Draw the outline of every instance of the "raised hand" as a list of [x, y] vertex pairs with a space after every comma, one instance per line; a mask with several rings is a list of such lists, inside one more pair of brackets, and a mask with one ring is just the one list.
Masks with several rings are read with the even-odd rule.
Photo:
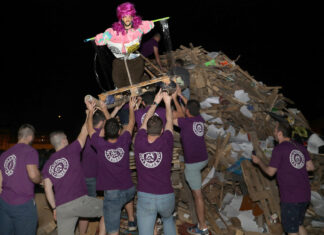
[[163, 93], [161, 88], [158, 93], [156, 95], [154, 99], [154, 102], [158, 104], [160, 103], [163, 98], [163, 95], [164, 91]]
[[87, 100], [85, 102], [86, 106], [89, 111], [89, 112], [94, 113], [96, 109], [95, 110], [96, 103], [95, 102], [91, 102]]
[[137, 102], [137, 97], [131, 97], [129, 101], [129, 108], [133, 110], [134, 110], [135, 107]]
[[167, 92], [163, 92], [162, 95], [163, 101], [164, 99], [165, 104], [170, 104], [172, 99], [172, 98]]
[[102, 111], [106, 109], [107, 109], [107, 105], [101, 100], [99, 100], [99, 107], [101, 111], [102, 109]]
[[253, 163], [258, 164], [260, 163], [260, 160], [257, 156], [253, 155], [252, 154], [252, 159]]

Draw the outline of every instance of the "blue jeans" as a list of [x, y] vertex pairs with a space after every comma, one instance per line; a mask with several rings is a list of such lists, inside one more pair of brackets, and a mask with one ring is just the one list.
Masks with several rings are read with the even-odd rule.
[[97, 196], [96, 189], [96, 178], [86, 178], [86, 184], [88, 192], [88, 196], [95, 197]]
[[163, 223], [163, 230], [165, 235], [176, 235], [176, 229], [175, 224], [172, 213], [173, 213], [175, 205], [175, 198], [174, 193], [166, 194], [159, 195], [141, 192], [138, 192], [137, 213], [137, 220], [139, 232], [139, 235], [153, 235], [154, 231], [154, 227], [156, 219], [158, 213], [161, 215]]
[[104, 191], [104, 211], [103, 211], [106, 230], [108, 234], [114, 233], [119, 231], [120, 225], [120, 221], [121, 211], [125, 204], [129, 202], [134, 198], [135, 194], [136, 191], [134, 186], [130, 188], [125, 190], [108, 190]]
[[36, 234], [37, 222], [38, 221], [35, 201], [33, 199], [23, 204], [19, 205], [11, 205], [7, 203], [0, 198], [0, 233], [6, 235], [32, 235]]

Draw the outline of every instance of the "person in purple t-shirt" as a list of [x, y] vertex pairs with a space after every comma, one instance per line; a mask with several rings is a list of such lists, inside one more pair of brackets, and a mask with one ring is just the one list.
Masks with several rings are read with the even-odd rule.
[[[142, 98], [141, 105], [144, 107], [139, 109], [135, 111], [135, 119], [137, 127], [140, 128], [142, 125], [148, 110], [149, 110], [150, 106], [153, 105], [155, 94], [154, 92], [148, 91], [142, 95]], [[162, 119], [163, 123], [163, 126], [165, 126], [166, 122], [166, 116], [165, 109], [162, 107], [157, 107], [155, 111], [154, 115], [158, 116]]]
[[152, 38], [145, 42], [141, 45], [140, 51], [142, 55], [149, 58], [150, 57], [154, 54], [155, 59], [161, 70], [163, 70], [163, 68], [160, 59], [159, 52], [159, 48], [158, 43], [160, 42], [161, 38], [161, 36], [159, 32], [156, 32]]
[[129, 121], [127, 126], [122, 130], [121, 126], [117, 119], [111, 118], [107, 120], [104, 127], [105, 133], [105, 138], [100, 137], [98, 132], [94, 131], [92, 119], [93, 119], [94, 106], [86, 102], [89, 113], [89, 117], [87, 121], [87, 127], [89, 134], [91, 143], [97, 151], [98, 166], [97, 181], [97, 190], [104, 190], [104, 219], [108, 234], [113, 235], [119, 235], [121, 210], [125, 206], [128, 216], [128, 230], [132, 231], [136, 230], [136, 226], [133, 209], [133, 199], [135, 195], [135, 188], [132, 181], [130, 168], [129, 167], [129, 152], [132, 141], [132, 134], [135, 123], [134, 113], [134, 109], [136, 102], [136, 97], [131, 97], [129, 104]]
[[303, 225], [305, 213], [310, 200], [311, 194], [310, 183], [308, 177], [308, 171], [314, 171], [314, 166], [306, 149], [301, 145], [295, 142], [290, 139], [291, 131], [289, 124], [282, 123], [278, 123], [274, 132], [274, 137], [280, 143], [273, 150], [271, 159], [268, 166], [260, 159], [256, 156], [252, 155], [253, 162], [259, 166], [264, 172], [270, 176], [276, 176], [279, 187], [281, 206], [281, 218], [284, 231], [291, 235], [306, 235], [307, 233]]
[[0, 155], [0, 234], [36, 234], [37, 220], [37, 212], [34, 197], [34, 184], [37, 184], [41, 182], [41, 176], [38, 167], [39, 162], [38, 153], [35, 149], [30, 146], [34, 138], [35, 128], [29, 124], [23, 124], [18, 131], [18, 143]]
[[185, 168], [184, 172], [186, 180], [191, 188], [195, 202], [195, 207], [198, 219], [198, 224], [187, 229], [188, 233], [200, 235], [201, 234], [209, 234], [204, 215], [204, 201], [201, 189], [202, 184], [201, 171], [208, 163], [208, 155], [204, 137], [204, 119], [200, 115], [200, 103], [196, 100], [188, 100], [181, 94], [181, 90], [178, 88], [176, 93], [183, 101], [186, 106], [185, 109], [181, 108], [176, 95], [173, 95], [173, 100], [177, 110], [175, 113], [175, 118], [173, 120], [173, 124], [181, 128], [180, 135], [184, 152]]
[[[164, 235], [176, 235], [175, 225], [172, 214], [174, 210], [175, 203], [175, 199], [171, 181], [171, 166], [173, 151], [173, 130], [171, 106], [171, 98], [167, 93], [160, 90], [155, 97], [154, 102], [148, 111], [143, 123], [136, 136], [134, 147], [135, 157], [138, 179], [138, 192], [137, 215], [139, 234], [144, 235], [153, 234], [155, 221], [158, 213], [161, 215], [163, 222]], [[166, 118], [167, 120], [164, 131], [162, 119], [157, 116], [153, 115], [156, 108], [163, 98], [166, 108]]]
[[[91, 145], [89, 136], [88, 136], [83, 150], [81, 154], [81, 162], [84, 173], [88, 192], [88, 196], [95, 197], [97, 196], [96, 191], [97, 164], [97, 160], [96, 158], [97, 152], [95, 148]], [[103, 101], [99, 101], [99, 107], [93, 115], [93, 126], [96, 131], [100, 132], [101, 135], [103, 135], [103, 132], [101, 132], [106, 120], [108, 120], [112, 116], [113, 118], [122, 106], [116, 106], [110, 116], [106, 105]], [[86, 234], [88, 226], [89, 220], [85, 218], [79, 219], [79, 229], [80, 235]]]
[[[50, 135], [50, 142], [54, 147], [56, 152], [52, 154], [45, 164], [42, 171], [45, 193], [48, 201], [53, 210], [54, 219], [57, 220], [58, 235], [73, 235], [75, 227], [79, 217], [87, 218], [98, 217], [102, 216], [103, 201], [99, 199], [87, 196], [87, 189], [84, 174], [80, 160], [80, 155], [88, 134], [86, 125], [84, 124], [78, 137], [75, 141], [70, 144], [69, 143], [65, 134], [60, 131], [52, 132]], [[103, 217], [100, 222], [100, 234], [105, 234], [104, 228]]]

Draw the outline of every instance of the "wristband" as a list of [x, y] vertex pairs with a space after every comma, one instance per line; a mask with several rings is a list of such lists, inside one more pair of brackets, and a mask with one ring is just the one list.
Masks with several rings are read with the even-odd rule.
[[54, 210], [57, 208], [55, 207], [53, 208], [51, 209]]
[[153, 104], [154, 105], [158, 106], [158, 103], [154, 101]]

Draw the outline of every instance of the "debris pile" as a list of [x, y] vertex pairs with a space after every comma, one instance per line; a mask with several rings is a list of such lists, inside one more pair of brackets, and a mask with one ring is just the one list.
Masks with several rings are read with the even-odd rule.
[[[309, 138], [310, 126], [301, 111], [287, 106], [295, 104], [291, 100], [285, 97], [279, 91], [281, 87], [277, 86], [268, 86], [258, 81], [237, 65], [236, 61], [229, 59], [223, 52], [208, 52], [201, 47], [190, 46], [189, 48], [183, 46], [172, 52], [174, 59], [182, 59], [190, 74], [190, 98], [196, 99], [201, 102], [201, 114], [205, 121], [205, 139], [209, 155], [208, 165], [203, 171], [203, 191], [206, 207], [206, 216], [212, 233], [219, 234], [278, 234], [282, 234], [279, 193], [276, 180], [268, 178], [250, 161], [253, 149], [264, 162], [269, 162], [274, 144], [273, 133], [276, 121], [284, 118], [294, 128], [293, 137], [304, 142]], [[316, 171], [310, 175], [312, 186], [312, 196], [314, 202], [310, 205], [306, 218], [306, 228], [314, 234], [323, 232], [322, 228], [316, 229], [311, 226], [319, 227], [324, 225], [319, 222], [323, 215], [315, 213], [322, 213], [324, 208], [321, 203], [324, 199], [323, 186], [323, 155], [317, 154], [312, 154], [312, 159], [316, 167]], [[182, 186], [177, 193], [177, 217], [184, 223], [197, 223], [192, 196], [183, 176], [183, 158], [181, 148], [176, 151], [182, 171], [176, 178], [181, 180], [175, 184]], [[167, 56], [161, 56], [162, 63], [167, 64]], [[174, 142], [180, 143], [177, 135]]]

